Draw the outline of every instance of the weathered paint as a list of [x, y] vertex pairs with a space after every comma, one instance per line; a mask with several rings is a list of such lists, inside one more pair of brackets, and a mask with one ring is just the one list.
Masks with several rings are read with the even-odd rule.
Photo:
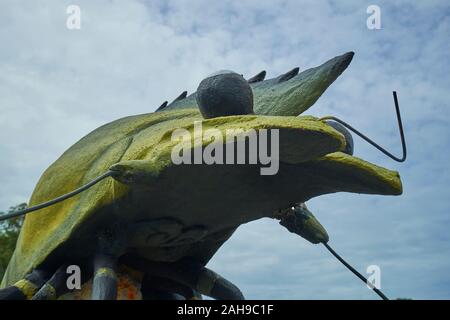
[[[252, 83], [255, 96], [255, 115], [223, 117], [204, 120], [191, 103], [192, 96], [175, 102], [159, 112], [123, 118], [98, 128], [75, 144], [44, 172], [33, 193], [29, 205], [38, 204], [73, 190], [103, 173], [113, 164], [131, 160], [140, 162], [157, 177], [155, 185], [134, 187], [110, 179], [104, 180], [87, 191], [65, 201], [27, 216], [14, 253], [2, 282], [2, 287], [12, 284], [46, 261], [59, 258], [58, 249], [63, 248], [74, 260], [91, 257], [95, 249], [89, 236], [95, 236], [96, 226], [122, 219], [144, 218], [138, 207], [146, 208], [145, 219], [170, 217], [184, 225], [185, 230], [200, 224], [208, 231], [208, 237], [193, 243], [182, 237], [176, 240], [172, 246], [158, 246], [138, 251], [143, 257], [160, 261], [173, 261], [188, 254], [205, 264], [239, 224], [270, 215], [276, 210], [287, 207], [291, 202], [304, 201], [319, 195], [339, 191], [393, 195], [402, 193], [399, 174], [340, 152], [346, 146], [344, 137], [330, 126], [313, 117], [295, 117], [310, 106], [347, 66], [354, 54], [350, 53], [331, 60], [319, 67], [308, 70], [283, 82], [278, 78]], [[224, 132], [228, 129], [241, 128], [245, 130], [280, 129], [280, 159], [283, 164], [277, 177], [267, 178], [256, 175], [249, 168], [237, 169], [214, 166], [174, 166], [169, 157], [175, 143], [170, 139], [172, 131], [182, 127], [193, 133], [193, 121], [202, 121], [203, 129], [214, 128]], [[126, 201], [131, 193], [140, 206]], [[233, 211], [226, 209], [233, 198]]]
[[[320, 66], [308, 69], [292, 77], [286, 77], [286, 74], [270, 79], [262, 81], [250, 81], [251, 86], [254, 98], [254, 110], [256, 114], [287, 116], [296, 116], [302, 113], [312, 106], [326, 90], [342, 73], [348, 66], [352, 60], [354, 53], [349, 52], [342, 55], [332, 58]], [[195, 92], [184, 99], [176, 100], [161, 110], [172, 110], [186, 108], [198, 108]]]

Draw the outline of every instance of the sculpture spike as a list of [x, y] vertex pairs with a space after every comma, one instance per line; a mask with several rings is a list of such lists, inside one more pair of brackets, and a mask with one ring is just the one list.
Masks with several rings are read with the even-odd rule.
[[[337, 56], [316, 67], [310, 68], [297, 75], [298, 69], [296, 68], [286, 74], [270, 79], [262, 80], [261, 82], [251, 83], [254, 99], [254, 110], [255, 114], [281, 116], [297, 116], [305, 111], [313, 105], [323, 93], [342, 73], [348, 66], [352, 60], [355, 52], [348, 52], [342, 55]], [[188, 108], [198, 108], [195, 92], [187, 98], [168, 105], [166, 110], [170, 110]], [[289, 73], [291, 77], [286, 76]]]
[[187, 96], [187, 91], [183, 91], [179, 96], [172, 101], [172, 103], [173, 103], [177, 101], [185, 99]]
[[168, 101], [164, 101], [155, 111], [160, 111], [166, 107], [167, 107], [168, 103]]
[[282, 82], [287, 81], [292, 78], [296, 76], [299, 72], [299, 67], [297, 67], [280, 76], [278, 81], [279, 83]]
[[264, 80], [266, 76], [266, 71], [264, 70], [254, 76], [248, 79], [247, 82], [251, 84], [252, 83], [254, 83], [259, 82]]

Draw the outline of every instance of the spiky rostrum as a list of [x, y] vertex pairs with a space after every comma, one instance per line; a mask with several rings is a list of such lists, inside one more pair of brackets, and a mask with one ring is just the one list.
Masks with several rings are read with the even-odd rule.
[[[253, 96], [253, 112], [249, 109], [241, 114], [215, 116], [205, 119], [199, 111], [197, 101], [209, 105], [200, 97], [184, 93], [171, 104], [164, 103], [157, 112], [126, 117], [107, 124], [93, 131], [71, 147], [43, 173], [31, 197], [30, 206], [47, 201], [75, 189], [110, 169], [113, 178], [103, 180], [88, 190], [74, 197], [26, 216], [14, 253], [1, 284], [0, 297], [30, 298], [41, 288], [38, 298], [59, 297], [68, 291], [61, 285], [60, 267], [64, 265], [75, 264], [81, 267], [84, 285], [82, 293], [75, 291], [73, 298], [93, 297], [101, 299], [178, 297], [197, 298], [206, 295], [220, 299], [239, 299], [244, 298], [238, 288], [206, 267], [208, 261], [241, 224], [265, 217], [280, 219], [288, 229], [314, 242], [328, 240], [321, 225], [316, 223], [309, 214], [302, 216], [302, 211], [279, 215], [286, 209], [320, 195], [342, 191], [347, 192], [388, 195], [398, 195], [403, 193], [399, 173], [372, 164], [349, 154], [349, 139], [334, 127], [314, 117], [298, 116], [313, 104], [333, 81], [347, 68], [354, 54], [350, 52], [332, 59], [320, 66], [300, 73], [295, 69], [276, 78], [264, 80], [265, 71], [248, 80]], [[260, 175], [260, 165], [174, 164], [170, 154], [177, 143], [171, 139], [174, 130], [181, 129], [194, 134], [196, 120], [204, 129], [213, 128], [224, 134], [230, 129], [240, 129], [244, 132], [278, 129], [279, 133], [279, 169], [276, 175]], [[189, 144], [192, 151], [209, 146], [212, 140], [200, 139]], [[122, 293], [123, 285], [134, 287], [131, 294]], [[37, 270], [44, 270], [39, 277], [29, 277]]]

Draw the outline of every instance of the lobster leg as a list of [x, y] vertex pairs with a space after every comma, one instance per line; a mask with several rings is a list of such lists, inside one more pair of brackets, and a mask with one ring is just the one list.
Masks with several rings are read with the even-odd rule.
[[243, 300], [245, 299], [242, 293], [239, 288], [229, 281], [211, 270], [204, 267], [200, 270], [198, 277], [196, 287], [199, 292], [215, 299], [226, 300]]
[[156, 277], [171, 279], [193, 289], [197, 292], [215, 299], [236, 300], [243, 300], [244, 297], [239, 289], [229, 281], [212, 271], [198, 263], [191, 261], [181, 261], [174, 263], [153, 262], [139, 257], [125, 257], [124, 263], [138, 270], [141, 270]]
[[106, 254], [97, 254], [95, 258], [94, 265], [94, 276], [92, 290], [92, 300], [115, 300], [117, 297], [117, 285], [118, 283], [116, 271], [116, 267], [117, 261], [113, 256]]
[[67, 268], [67, 265], [63, 265], [57, 269], [57, 270], [53, 275], [39, 290], [32, 298], [32, 300], [54, 300], [61, 296], [69, 291], [66, 281], [68, 276], [66, 272]]
[[30, 300], [33, 296], [45, 282], [48, 277], [48, 272], [40, 269], [34, 270], [23, 279], [20, 280], [13, 285], [9, 287], [0, 290], [0, 300]]
[[118, 224], [116, 224], [102, 231], [98, 235], [98, 251], [94, 258], [94, 275], [91, 299], [94, 300], [117, 300], [117, 287], [118, 283], [117, 274], [117, 261], [119, 256], [125, 251], [126, 243], [126, 229]]

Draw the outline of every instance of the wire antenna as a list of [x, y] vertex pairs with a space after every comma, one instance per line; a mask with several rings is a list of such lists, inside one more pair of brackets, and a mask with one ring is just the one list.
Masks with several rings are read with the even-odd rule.
[[58, 197], [46, 202], [21, 210], [16, 211], [12, 213], [3, 215], [0, 216], [0, 221], [2, 221], [16, 217], [21, 216], [26, 214], [55, 204], [65, 200], [74, 196], [90, 188], [102, 180], [112, 175], [112, 171], [107, 171], [107, 172], [84, 185], [68, 193]]
[[393, 95], [395, 106], [398, 124], [401, 141], [402, 147], [402, 157], [399, 158], [388, 151], [359, 131], [347, 123], [340, 119], [333, 116], [327, 116], [319, 119], [322, 121], [327, 120], [332, 120], [337, 122], [341, 124], [345, 127], [352, 131], [360, 137], [389, 157], [398, 162], [404, 162], [407, 157], [407, 151], [401, 117], [398, 101], [397, 95], [396, 91], [393, 91]]
[[384, 300], [389, 300], [386, 295], [385, 295], [361, 274], [348, 263], [330, 247], [327, 243], [323, 242], [322, 241], [323, 244], [334, 257], [335, 257], [346, 267], [354, 274], [365, 283], [378, 295]]

